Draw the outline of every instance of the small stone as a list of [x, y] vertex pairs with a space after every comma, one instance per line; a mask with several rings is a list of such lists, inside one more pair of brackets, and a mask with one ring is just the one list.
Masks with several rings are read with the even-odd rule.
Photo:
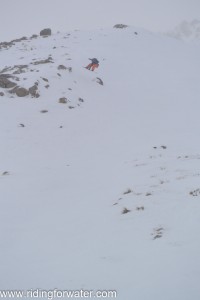
[[66, 104], [68, 102], [67, 99], [68, 98], [63, 97], [59, 99], [59, 103]]
[[48, 82], [48, 79], [43, 77], [40, 77], [46, 82]]
[[128, 27], [128, 25], [122, 24], [118, 24], [114, 25], [114, 28], [119, 29], [123, 29]]
[[68, 68], [63, 65], [59, 65], [58, 68], [58, 70], [66, 70]]
[[126, 213], [130, 212], [130, 210], [126, 208], [124, 208], [122, 212], [122, 214], [126, 214]]

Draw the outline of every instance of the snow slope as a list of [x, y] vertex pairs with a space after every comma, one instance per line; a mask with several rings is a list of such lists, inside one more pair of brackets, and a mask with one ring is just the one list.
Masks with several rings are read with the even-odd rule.
[[[0, 133], [1, 137], [0, 158], [0, 215], [1, 252], [0, 261], [0, 289], [54, 289], [117, 290], [119, 300], [178, 300], [199, 299], [200, 260], [199, 256], [200, 236], [200, 183], [199, 114], [200, 74], [199, 47], [134, 28], [130, 27], [123, 30], [109, 29], [90, 32], [78, 31], [55, 34], [47, 38], [40, 37], [16, 43], [11, 48], [1, 50], [0, 70], [17, 65], [28, 65], [24, 73], [18, 74], [18, 85], [28, 88], [37, 82], [40, 98], [28, 96], [21, 98], [9, 93], [7, 89], [0, 89], [5, 95], [0, 98]], [[97, 57], [101, 63], [99, 69], [93, 73], [82, 68], [88, 63], [88, 57]], [[46, 59], [52, 57], [52, 63], [33, 65], [34, 61]], [[57, 69], [60, 64], [72, 68], [72, 72]], [[60, 97], [66, 97], [69, 102], [65, 104], [57, 103]], [[97, 84], [96, 77], [103, 79], [104, 86]], [[8, 69], [6, 73], [12, 74], [14, 70]], [[131, 210], [124, 215], [123, 209]]]

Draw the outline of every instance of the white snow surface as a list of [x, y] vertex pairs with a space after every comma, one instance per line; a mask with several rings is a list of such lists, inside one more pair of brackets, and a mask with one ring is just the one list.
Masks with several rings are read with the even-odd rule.
[[[7, 50], [1, 48], [0, 70], [17, 65], [28, 64], [25, 73], [19, 74], [17, 84], [28, 89], [37, 80], [40, 98], [18, 97], [9, 93], [7, 89], [0, 88], [5, 95], [0, 98], [0, 236], [0, 290], [22, 289], [99, 290], [117, 290], [119, 300], [199, 300], [200, 290], [200, 190], [200, 146], [199, 139], [200, 83], [200, 45], [186, 44], [174, 39], [155, 34], [137, 28], [129, 27], [123, 30], [111, 29], [58, 33], [46, 38], [39, 37], [16, 43]], [[91, 57], [97, 57], [101, 65], [94, 73], [83, 68]], [[33, 60], [46, 59], [51, 54], [53, 63], [32, 65]], [[56, 69], [61, 64], [72, 68], [72, 72]], [[70, 101], [64, 105], [57, 101], [64, 96]], [[96, 77], [102, 78], [104, 85], [97, 84]], [[127, 214], [122, 213], [124, 208], [130, 210]], [[6, 74], [12, 74], [13, 70], [8, 70]]]

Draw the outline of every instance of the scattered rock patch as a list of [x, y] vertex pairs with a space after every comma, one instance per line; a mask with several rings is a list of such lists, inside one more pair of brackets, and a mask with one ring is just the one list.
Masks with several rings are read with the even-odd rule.
[[16, 83], [9, 80], [8, 78], [13, 76], [9, 75], [10, 74], [1, 74], [0, 77], [0, 87], [5, 88], [11, 88], [17, 85], [16, 84]]

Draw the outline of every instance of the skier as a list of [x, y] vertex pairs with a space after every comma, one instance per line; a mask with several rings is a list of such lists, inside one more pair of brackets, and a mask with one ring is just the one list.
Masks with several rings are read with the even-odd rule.
[[95, 58], [90, 59], [90, 58], [88, 59], [92, 61], [91, 62], [88, 66], [84, 67], [89, 70], [94, 71], [96, 67], [97, 69], [99, 66], [99, 61]]

